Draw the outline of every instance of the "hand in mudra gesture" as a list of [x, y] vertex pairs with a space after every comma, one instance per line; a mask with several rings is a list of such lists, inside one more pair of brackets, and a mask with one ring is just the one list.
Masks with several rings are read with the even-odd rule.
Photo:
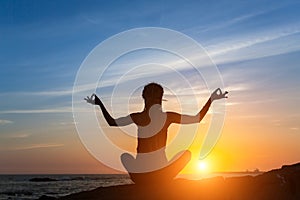
[[223, 93], [220, 88], [217, 88], [211, 95], [211, 101], [212, 101], [224, 98], [228, 98], [226, 95], [229, 93], [226, 91]]
[[97, 96], [96, 94], [92, 94], [90, 97], [88, 96], [85, 98], [83, 99], [87, 101], [86, 102], [91, 104], [94, 105], [99, 105], [101, 101], [100, 100]]

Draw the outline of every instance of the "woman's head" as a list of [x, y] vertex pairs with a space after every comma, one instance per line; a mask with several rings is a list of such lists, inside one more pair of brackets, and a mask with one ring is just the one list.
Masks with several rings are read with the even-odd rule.
[[156, 83], [150, 83], [145, 86], [144, 87], [142, 95], [145, 100], [146, 101], [150, 101], [156, 103], [161, 103], [163, 94], [163, 87], [160, 85]]

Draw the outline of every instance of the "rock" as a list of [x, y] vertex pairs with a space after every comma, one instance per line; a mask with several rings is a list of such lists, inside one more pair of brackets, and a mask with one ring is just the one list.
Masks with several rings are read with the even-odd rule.
[[46, 195], [42, 195], [38, 200], [56, 200], [56, 198], [55, 197], [51, 197]]
[[34, 182], [47, 182], [58, 181], [58, 180], [46, 177], [44, 178], [35, 178], [29, 179], [29, 181]]
[[222, 200], [254, 200], [300, 200], [300, 163], [294, 165], [284, 166], [280, 169], [276, 169], [262, 174], [255, 177], [250, 176], [226, 178], [221, 177], [199, 180], [197, 181], [193, 180], [177, 179], [170, 183], [166, 184], [142, 185], [137, 185], [133, 184], [107, 187], [101, 187], [91, 191], [76, 193], [58, 199], [65, 200], [79, 200], [91, 199], [95, 200], [99, 199], [104, 200], [120, 199], [141, 200], [139, 199], [146, 200], [163, 199], [178, 200], [184, 199], [191, 200], [201, 199]]

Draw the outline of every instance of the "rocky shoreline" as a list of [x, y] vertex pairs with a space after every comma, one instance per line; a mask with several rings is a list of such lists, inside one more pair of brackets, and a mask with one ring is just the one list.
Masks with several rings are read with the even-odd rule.
[[[163, 184], [149, 185], [137, 185], [133, 184], [107, 187], [102, 187], [89, 191], [72, 194], [58, 199], [63, 200], [83, 200], [87, 199], [100, 200], [124, 199], [139, 200], [143, 200], [170, 199], [175, 200], [183, 199], [194, 200], [198, 199], [247, 200], [300, 200], [300, 163], [290, 165], [284, 165], [279, 169], [275, 169], [254, 177], [250, 176], [236, 177], [227, 178], [219, 177], [212, 178], [195, 181], [195, 180], [176, 179], [172, 183], [161, 185]], [[56, 199], [52, 197], [42, 196], [39, 200]]]

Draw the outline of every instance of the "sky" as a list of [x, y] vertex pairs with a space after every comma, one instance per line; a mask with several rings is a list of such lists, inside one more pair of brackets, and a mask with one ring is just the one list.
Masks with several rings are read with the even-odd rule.
[[[300, 18], [298, 1], [170, 1], [41, 1], [0, 1], [0, 123], [0, 173], [115, 173], [116, 171], [99, 162], [85, 147], [78, 134], [74, 122], [72, 110], [72, 92], [77, 73], [85, 59], [98, 44], [119, 33], [135, 28], [152, 27], [166, 28], [185, 34], [200, 44], [218, 69], [223, 80], [224, 87], [229, 93], [229, 97], [226, 101], [226, 115], [219, 140], [205, 160], [211, 171], [241, 171], [259, 169], [264, 171], [300, 161], [300, 108], [298, 104], [300, 97]], [[164, 109], [178, 111], [182, 107], [185, 113], [195, 114], [195, 103], [201, 109], [209, 96], [204, 80], [196, 80], [194, 74], [187, 65], [180, 64], [180, 72], [195, 83], [190, 87], [177, 81], [169, 70], [149, 70], [151, 66], [144, 66], [141, 71], [130, 71], [133, 63], [153, 62], [167, 64], [177, 59], [172, 55], [152, 50], [145, 50], [124, 56], [115, 62], [112, 67], [103, 74], [103, 85], [99, 84], [96, 91], [116, 117], [126, 113], [127, 101], [121, 100], [131, 91], [121, 90], [142, 80], [161, 77], [157, 80], [165, 81], [172, 90], [165, 90], [168, 101], [163, 103]], [[193, 154], [192, 161], [183, 172], [196, 173], [194, 166], [198, 159], [199, 149], [209, 126], [212, 113], [209, 113], [200, 124], [195, 141], [190, 148]], [[109, 128], [103, 120], [101, 113], [97, 112], [99, 123], [110, 139], [126, 150], [134, 151], [136, 145], [113, 134], [119, 130]], [[135, 89], [131, 98], [133, 105], [129, 110], [142, 110], [142, 100], [140, 96], [143, 84]], [[113, 84], [126, 72], [130, 72], [126, 83], [120, 83], [121, 89], [112, 95]], [[185, 97], [191, 95], [191, 90], [196, 91], [196, 103], [185, 100], [186, 105], [178, 105], [175, 97]], [[188, 131], [194, 127], [185, 127], [184, 131]], [[170, 132], [180, 127], [174, 126]], [[104, 141], [99, 141], [99, 145], [104, 145]]]

